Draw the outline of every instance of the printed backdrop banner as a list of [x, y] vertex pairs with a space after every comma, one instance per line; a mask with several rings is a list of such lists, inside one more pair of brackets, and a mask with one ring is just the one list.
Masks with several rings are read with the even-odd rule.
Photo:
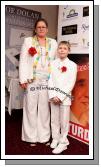
[[79, 53], [81, 54], [90, 52], [89, 51], [89, 8], [88, 6], [74, 5], [76, 6], [72, 5], [72, 6], [67, 5], [65, 6], [59, 6], [58, 26], [58, 41], [64, 40], [68, 41], [67, 40], [71, 43], [71, 53]]
[[[37, 20], [41, 17], [41, 13], [36, 11], [25, 9], [17, 6], [7, 5], [5, 7], [5, 83], [6, 91], [5, 104], [8, 109], [10, 104], [8, 89], [9, 90], [10, 83], [11, 79], [14, 79], [15, 86], [18, 85], [17, 80], [19, 76], [18, 75], [19, 62], [19, 58], [21, 47], [23, 43], [25, 37], [32, 36], [33, 34], [33, 30], [36, 19]], [[19, 92], [14, 93], [16, 94], [16, 97], [13, 99], [16, 105], [15, 104], [15, 109], [18, 109], [20, 105], [17, 105], [21, 103], [21, 98], [18, 98], [17, 95], [19, 93], [20, 96], [21, 92], [20, 88], [19, 87]], [[16, 87], [15, 89], [17, 90]], [[21, 96], [22, 98], [22, 95]]]
[[58, 42], [62, 41], [63, 40], [69, 41], [71, 45], [71, 56], [74, 55], [74, 59], [71, 59], [76, 62], [78, 66], [77, 79], [75, 86], [72, 93], [74, 97], [74, 100], [72, 101], [70, 122], [69, 135], [79, 140], [88, 144], [89, 144], [89, 6], [73, 5], [67, 5], [65, 6], [59, 6], [58, 25]]
[[15, 65], [11, 59], [16, 59], [20, 56], [17, 57], [20, 53], [21, 46], [25, 37], [31, 36], [33, 35], [33, 31], [34, 25], [36, 20], [41, 17], [41, 13], [36, 11], [25, 9], [17, 6], [7, 5], [5, 7], [5, 40], [6, 58], [6, 62], [5, 66], [6, 68], [6, 72], [8, 72], [10, 70], [16, 70]]

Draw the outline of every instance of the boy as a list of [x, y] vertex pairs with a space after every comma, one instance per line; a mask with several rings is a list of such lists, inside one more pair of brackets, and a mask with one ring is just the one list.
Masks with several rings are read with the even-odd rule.
[[52, 137], [52, 142], [50, 146], [54, 150], [52, 151], [54, 154], [58, 154], [67, 149], [67, 145], [69, 145], [69, 142], [67, 138], [69, 126], [69, 119], [71, 100], [71, 92], [74, 86], [76, 80], [77, 70], [77, 66], [74, 62], [70, 61], [67, 57], [69, 52], [70, 52], [70, 46], [69, 42], [65, 41], [61, 41], [59, 44], [57, 52], [58, 52], [58, 58], [52, 62], [51, 67], [50, 80], [49, 78], [48, 84], [48, 88], [49, 100], [51, 104], [51, 119]]

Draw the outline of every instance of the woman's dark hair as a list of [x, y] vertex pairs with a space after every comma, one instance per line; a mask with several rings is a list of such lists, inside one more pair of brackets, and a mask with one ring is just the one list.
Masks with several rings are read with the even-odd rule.
[[40, 18], [35, 22], [34, 29], [36, 29], [38, 22], [43, 21], [46, 25], [47, 28], [48, 26], [48, 25], [47, 21], [43, 18]]
[[43, 18], [39, 18], [35, 23], [34, 25], [33, 36], [36, 35], [35, 29], [36, 29], [38, 22], [43, 21], [46, 25], [47, 29], [48, 27], [48, 22]]

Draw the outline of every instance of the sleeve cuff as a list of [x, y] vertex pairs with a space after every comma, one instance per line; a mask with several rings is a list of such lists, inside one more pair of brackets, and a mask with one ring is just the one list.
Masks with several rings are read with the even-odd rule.
[[57, 96], [62, 102], [66, 97], [67, 96], [63, 94], [58, 92], [57, 95]]

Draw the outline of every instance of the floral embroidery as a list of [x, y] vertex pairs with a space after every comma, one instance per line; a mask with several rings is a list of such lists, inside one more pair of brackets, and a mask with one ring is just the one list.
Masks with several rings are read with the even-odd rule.
[[34, 47], [30, 47], [28, 51], [28, 53], [32, 56], [34, 56], [37, 52], [35, 48]]

